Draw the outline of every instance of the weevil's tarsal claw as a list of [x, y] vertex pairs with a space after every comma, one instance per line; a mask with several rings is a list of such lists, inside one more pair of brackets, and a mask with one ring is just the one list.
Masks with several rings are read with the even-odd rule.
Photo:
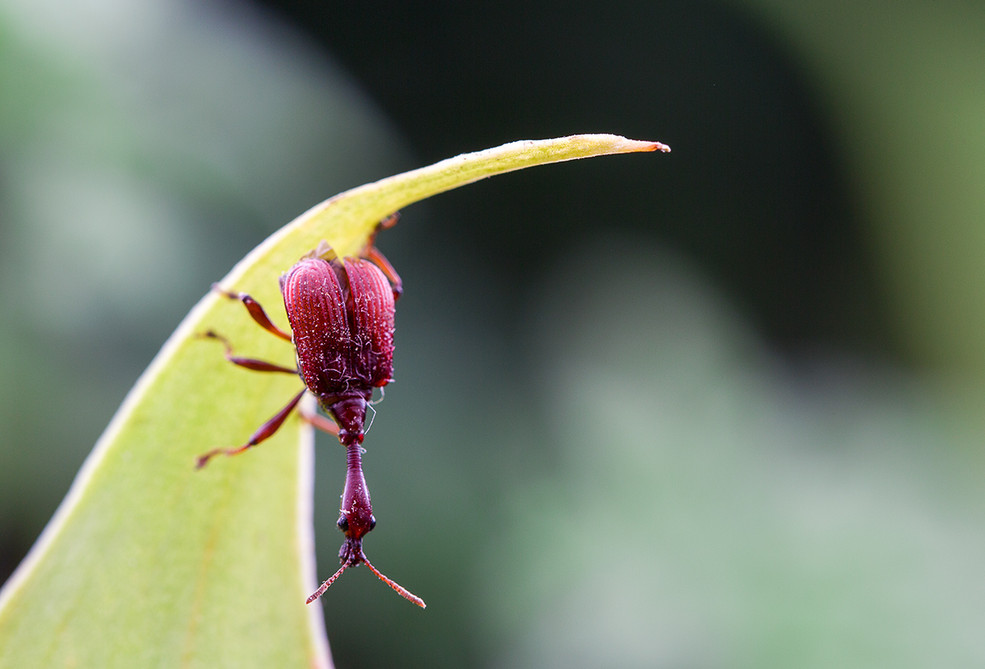
[[197, 456], [195, 470], [202, 469], [209, 461], [213, 457], [222, 453], [222, 449], [213, 449], [213, 450], [201, 455]]
[[196, 470], [203, 469], [213, 457], [221, 455], [230, 456], [237, 455], [254, 446], [254, 443], [249, 443], [241, 447], [224, 449], [220, 448], [212, 450], [197, 457], [196, 462]]
[[377, 226], [377, 230], [385, 230], [389, 229], [393, 227], [399, 222], [400, 216], [400, 212], [398, 211], [391, 214], [379, 222]]
[[273, 435], [280, 427], [294, 409], [307, 389], [302, 389], [288, 404], [258, 429], [246, 444], [235, 448], [221, 449], [214, 449], [198, 457], [196, 461], [196, 469], [202, 469], [213, 456], [221, 455], [232, 456], [241, 453], [259, 444]]

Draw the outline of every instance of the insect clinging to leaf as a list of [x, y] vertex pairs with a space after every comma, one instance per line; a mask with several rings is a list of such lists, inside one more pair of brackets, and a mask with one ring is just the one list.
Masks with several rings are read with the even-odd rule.
[[[341, 567], [308, 598], [308, 604], [319, 598], [346, 569], [363, 564], [400, 595], [424, 609], [424, 601], [378, 571], [366, 557], [362, 547], [363, 537], [377, 525], [362, 468], [362, 450], [367, 412], [374, 389], [386, 386], [392, 379], [395, 302], [402, 293], [402, 281], [385, 257], [375, 247], [375, 232], [359, 257], [340, 258], [325, 244], [301, 259], [279, 281], [291, 332], [284, 332], [273, 323], [259, 303], [247, 294], [215, 289], [222, 295], [242, 302], [255, 322], [270, 333], [295, 345], [298, 369], [234, 355], [229, 341], [211, 330], [203, 335], [223, 342], [226, 358], [233, 364], [255, 371], [298, 374], [305, 385], [285, 406], [259, 428], [243, 446], [214, 449], [198, 457], [197, 468], [202, 468], [215, 456], [241, 454], [274, 435], [307, 392], [312, 393], [331, 420], [319, 414], [303, 417], [319, 428], [336, 435], [346, 450], [347, 472], [337, 525], [346, 536], [339, 553]], [[395, 214], [379, 224], [376, 231], [393, 226], [397, 219]]]

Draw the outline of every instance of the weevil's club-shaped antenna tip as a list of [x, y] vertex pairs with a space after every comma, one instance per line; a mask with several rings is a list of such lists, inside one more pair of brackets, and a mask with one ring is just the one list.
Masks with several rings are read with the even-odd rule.
[[324, 582], [321, 585], [315, 592], [308, 597], [305, 604], [310, 604], [316, 600], [327, 591], [330, 586], [336, 581], [347, 568], [358, 565], [360, 562], [364, 564], [382, 581], [403, 597], [409, 601], [424, 609], [426, 605], [423, 599], [415, 595], [394, 581], [383, 574], [373, 566], [363, 554], [358, 560], [349, 562], [345, 564], [332, 576]]

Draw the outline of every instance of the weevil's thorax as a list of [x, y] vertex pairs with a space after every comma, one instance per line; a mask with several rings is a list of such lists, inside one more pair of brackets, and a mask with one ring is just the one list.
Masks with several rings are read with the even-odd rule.
[[298, 262], [281, 280], [281, 288], [296, 347], [299, 372], [305, 384], [330, 411], [333, 405], [353, 398], [369, 399], [373, 388], [385, 386], [392, 377], [394, 310], [393, 291], [384, 275], [377, 266], [367, 260], [307, 258]]
[[322, 406], [332, 417], [339, 429], [339, 440], [345, 447], [353, 443], [357, 444], [363, 441], [366, 418], [367, 406], [371, 396], [371, 390], [367, 391], [351, 391], [345, 395], [326, 398], [319, 397], [319, 401]]

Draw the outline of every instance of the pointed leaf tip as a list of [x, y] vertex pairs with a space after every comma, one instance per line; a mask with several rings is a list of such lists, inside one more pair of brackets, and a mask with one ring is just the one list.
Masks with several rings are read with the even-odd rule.
[[621, 151], [630, 152], [655, 152], [670, 153], [672, 148], [668, 145], [658, 141], [637, 140], [625, 139], [624, 143], [620, 148]]

